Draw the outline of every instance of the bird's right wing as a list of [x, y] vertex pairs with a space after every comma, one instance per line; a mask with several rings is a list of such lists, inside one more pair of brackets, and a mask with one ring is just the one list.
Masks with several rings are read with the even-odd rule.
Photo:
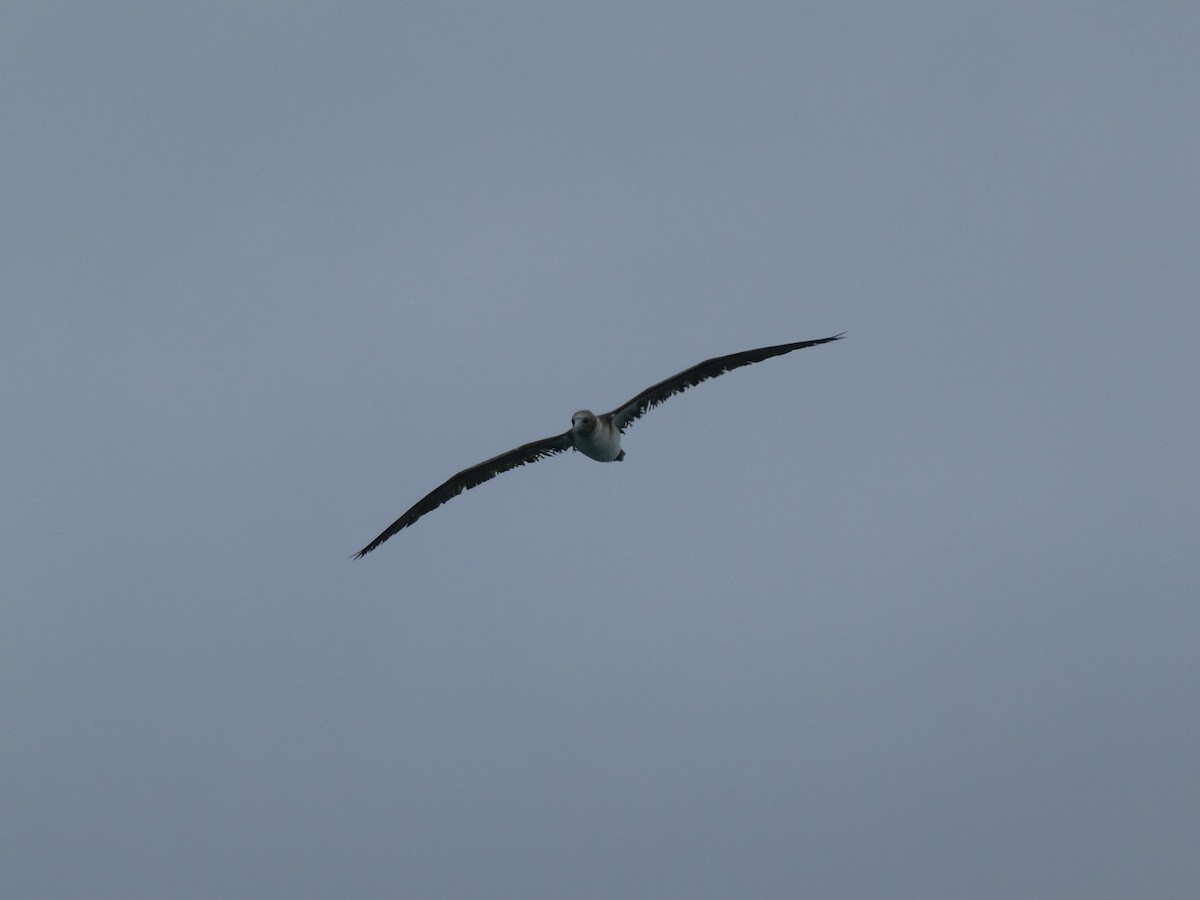
[[566, 451], [573, 446], [571, 431], [563, 434], [528, 443], [459, 472], [433, 490], [415, 504], [378, 536], [353, 557], [360, 558], [373, 550], [403, 528], [410, 526], [420, 518], [464, 491], [483, 483], [508, 470]]

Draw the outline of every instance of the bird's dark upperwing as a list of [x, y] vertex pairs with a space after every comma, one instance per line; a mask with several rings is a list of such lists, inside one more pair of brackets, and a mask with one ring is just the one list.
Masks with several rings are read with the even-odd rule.
[[797, 350], [834, 341], [843, 337], [844, 333], [830, 337], [749, 350], [707, 360], [660, 382], [648, 388], [609, 414], [614, 424], [623, 431], [632, 422], [670, 397], [704, 381], [721, 375], [734, 369]]
[[374, 549], [402, 529], [411, 525], [420, 518], [464, 491], [483, 483], [508, 470], [566, 451], [572, 447], [571, 431], [564, 434], [528, 443], [457, 473], [421, 499], [353, 557], [360, 558]]

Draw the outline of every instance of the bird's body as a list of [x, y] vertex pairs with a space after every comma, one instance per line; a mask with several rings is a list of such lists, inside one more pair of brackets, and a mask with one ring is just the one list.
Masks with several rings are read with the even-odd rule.
[[632, 422], [668, 398], [706, 380], [737, 368], [797, 350], [838, 340], [844, 335], [840, 334], [831, 337], [755, 349], [707, 360], [651, 386], [609, 413], [595, 414], [588, 410], [580, 410], [573, 415], [571, 428], [565, 433], [526, 444], [457, 473], [419, 501], [356, 555], [360, 559], [400, 530], [411, 525], [421, 517], [459, 494], [513, 468], [572, 449], [600, 462], [622, 461], [626, 455], [620, 444], [622, 435]]
[[621, 449], [621, 431], [613, 423], [611, 414], [597, 415], [588, 410], [581, 410], [572, 415], [572, 428], [570, 432], [574, 449], [597, 461], [605, 462], [618, 461], [624, 458], [624, 453]]

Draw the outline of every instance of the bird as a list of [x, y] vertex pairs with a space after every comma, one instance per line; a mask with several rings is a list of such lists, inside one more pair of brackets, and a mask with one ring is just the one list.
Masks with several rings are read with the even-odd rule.
[[352, 557], [359, 559], [374, 550], [397, 533], [464, 491], [475, 487], [506, 471], [573, 449], [596, 461], [617, 462], [626, 458], [620, 439], [634, 421], [669, 398], [705, 381], [741, 367], [799, 350], [839, 340], [844, 337], [845, 332], [829, 337], [759, 348], [708, 359], [651, 386], [610, 412], [597, 414], [585, 409], [572, 414], [570, 429], [561, 434], [527, 443], [458, 472], [422, 498]]

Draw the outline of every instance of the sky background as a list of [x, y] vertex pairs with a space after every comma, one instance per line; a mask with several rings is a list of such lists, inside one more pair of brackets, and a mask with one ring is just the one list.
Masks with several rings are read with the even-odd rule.
[[[1, 25], [0, 386], [4, 421], [0, 561], [0, 895], [15, 898], [409, 897], [636, 898], [1193, 898], [1200, 875], [1200, 6], [1187, 2], [626, 3], [45, 2], [10, 5]], [[712, 355], [844, 332], [848, 339], [743, 369], [670, 400], [631, 429], [619, 467], [568, 454], [517, 470], [456, 499], [359, 562], [348, 557], [448, 474], [521, 443], [565, 430], [576, 408], [610, 409], [659, 379]]]

